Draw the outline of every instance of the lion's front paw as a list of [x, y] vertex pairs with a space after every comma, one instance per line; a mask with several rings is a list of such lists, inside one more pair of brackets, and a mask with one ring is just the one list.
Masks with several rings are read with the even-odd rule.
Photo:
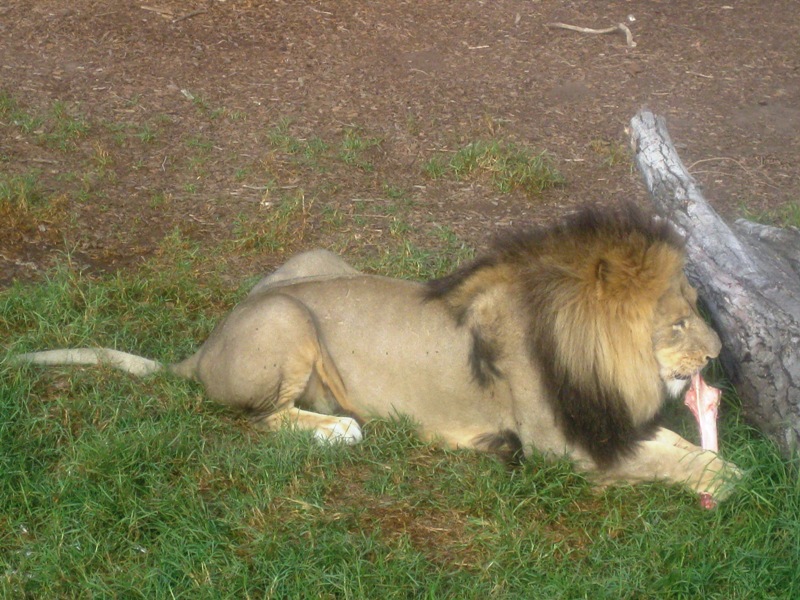
[[360, 427], [355, 419], [348, 417], [336, 417], [330, 419], [328, 422], [320, 424], [314, 429], [314, 438], [323, 443], [337, 443], [354, 444], [358, 443], [364, 438]]
[[743, 477], [743, 473], [737, 466], [716, 456], [707, 466], [696, 489], [701, 497], [701, 504], [705, 507], [712, 507], [729, 497], [735, 489], [738, 481]]

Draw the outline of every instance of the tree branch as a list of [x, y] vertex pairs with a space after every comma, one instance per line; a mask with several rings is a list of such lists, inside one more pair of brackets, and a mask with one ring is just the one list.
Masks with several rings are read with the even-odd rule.
[[737, 222], [735, 231], [724, 222], [704, 198], [696, 182], [689, 174], [678, 156], [667, 130], [664, 119], [647, 110], [641, 110], [631, 121], [630, 134], [636, 162], [657, 209], [671, 220], [686, 238], [688, 259], [687, 274], [698, 289], [720, 334], [724, 348], [721, 359], [741, 398], [744, 415], [777, 444], [787, 458], [800, 444], [800, 276], [800, 238], [796, 230], [771, 228], [745, 222]]

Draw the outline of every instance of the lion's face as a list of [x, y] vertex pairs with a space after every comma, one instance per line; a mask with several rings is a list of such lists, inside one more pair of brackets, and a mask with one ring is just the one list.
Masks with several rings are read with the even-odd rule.
[[659, 300], [656, 310], [653, 334], [653, 346], [661, 377], [671, 395], [676, 396], [680, 394], [689, 382], [692, 375], [706, 365], [708, 361], [718, 356], [721, 348], [721, 343], [717, 335], [705, 322], [698, 312], [696, 304], [697, 293], [682, 273], [672, 284], [667, 292]]

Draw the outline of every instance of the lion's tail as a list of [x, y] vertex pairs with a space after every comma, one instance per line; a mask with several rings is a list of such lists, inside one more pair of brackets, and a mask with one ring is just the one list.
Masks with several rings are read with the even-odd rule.
[[165, 368], [163, 364], [140, 356], [107, 348], [79, 348], [77, 349], [62, 349], [27, 353], [14, 356], [11, 360], [17, 364], [25, 363], [43, 365], [105, 365], [113, 367], [138, 377], [143, 377], [160, 371]]

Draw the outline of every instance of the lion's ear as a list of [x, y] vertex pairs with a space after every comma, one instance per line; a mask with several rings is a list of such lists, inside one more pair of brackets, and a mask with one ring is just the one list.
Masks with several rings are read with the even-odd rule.
[[591, 271], [587, 270], [594, 278], [592, 284], [601, 301], [622, 302], [630, 305], [635, 297], [641, 308], [643, 302], [655, 303], [664, 291], [668, 289], [670, 283], [683, 268], [683, 255], [667, 245], [656, 243], [653, 247], [634, 252], [605, 252], [595, 258]]
[[593, 285], [599, 300], [617, 300], [625, 297], [632, 292], [631, 288], [634, 282], [632, 274], [635, 270], [629, 265], [623, 263], [620, 257], [606, 255], [597, 258], [594, 268], [594, 276]]
[[610, 268], [608, 261], [604, 258], [600, 258], [597, 262], [595, 269], [595, 275], [597, 283], [606, 283], [608, 276]]

